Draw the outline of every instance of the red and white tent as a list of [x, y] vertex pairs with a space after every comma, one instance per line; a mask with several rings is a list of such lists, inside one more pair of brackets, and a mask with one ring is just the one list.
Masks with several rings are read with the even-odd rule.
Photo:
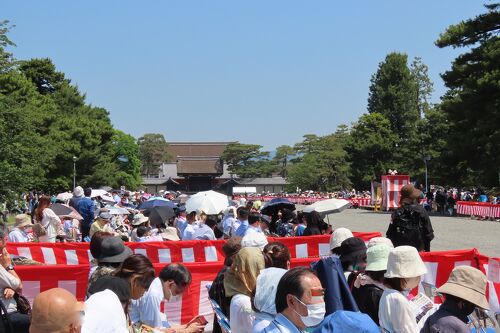
[[399, 205], [399, 192], [403, 186], [410, 183], [410, 177], [407, 175], [382, 175], [382, 203], [383, 209], [388, 210], [397, 208]]

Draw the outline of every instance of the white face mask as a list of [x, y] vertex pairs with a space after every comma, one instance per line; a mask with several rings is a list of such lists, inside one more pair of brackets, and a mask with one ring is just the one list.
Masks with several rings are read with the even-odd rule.
[[326, 311], [324, 302], [320, 303], [310, 304], [306, 304], [304, 303], [296, 297], [294, 296], [300, 303], [307, 307], [308, 314], [307, 316], [303, 316], [298, 313], [294, 310], [300, 317], [301, 320], [306, 327], [312, 327], [316, 326], [320, 324], [324, 318]]

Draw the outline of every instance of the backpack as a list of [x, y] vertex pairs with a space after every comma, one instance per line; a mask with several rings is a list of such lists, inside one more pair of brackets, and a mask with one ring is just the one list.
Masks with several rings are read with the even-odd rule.
[[420, 213], [414, 210], [413, 206], [403, 206], [395, 210], [391, 218], [392, 219], [386, 234], [389, 239], [393, 242], [394, 247], [405, 245], [413, 246], [419, 250], [423, 250], [422, 226]]

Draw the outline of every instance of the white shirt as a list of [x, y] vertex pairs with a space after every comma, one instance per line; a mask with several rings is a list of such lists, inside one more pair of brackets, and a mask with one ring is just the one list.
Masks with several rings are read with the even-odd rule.
[[251, 301], [250, 297], [242, 294], [237, 294], [232, 297], [230, 305], [230, 327], [233, 333], [252, 333], [255, 318], [255, 314], [251, 306]]
[[188, 224], [184, 230], [184, 232], [182, 236], [182, 240], [192, 240], [194, 239], [195, 227], [193, 224]]
[[164, 300], [163, 283], [157, 276], [152, 282], [147, 292], [138, 300], [131, 300], [130, 318], [133, 323], [136, 323], [140, 321], [145, 324], [152, 327], [171, 327], [168, 323], [166, 314], [161, 311], [161, 304]]
[[2, 291], [0, 295], [0, 299], [4, 304], [6, 308], [8, 313], [17, 311], [17, 304], [14, 298], [7, 299], [3, 297], [4, 293], [3, 292], [6, 287], [10, 288], [14, 290], [18, 289], [21, 283], [20, 279], [11, 274], [0, 264], [0, 290]]
[[216, 240], [216, 238], [214, 232], [210, 227], [203, 223], [197, 228], [196, 229], [194, 233], [193, 239], [208, 240]]
[[17, 228], [14, 228], [9, 234], [8, 236], [9, 242], [28, 242], [30, 241], [28, 235], [23, 231]]
[[85, 316], [81, 331], [83, 333], [129, 333], [127, 321], [121, 302], [114, 292], [110, 290], [104, 290], [104, 291], [96, 293], [90, 296], [85, 303]]
[[231, 236], [235, 236], [236, 235], [236, 231], [239, 227], [241, 224], [243, 222], [238, 219], [234, 219], [231, 227]]
[[262, 228], [261, 230], [260, 226], [254, 227], [251, 225], [250, 224], [245, 232], [245, 236], [250, 235], [248, 234], [253, 234], [262, 233]]
[[383, 292], [379, 305], [379, 323], [383, 332], [392, 333], [418, 333], [420, 329], [418, 329], [414, 312], [409, 300], [399, 291], [392, 289], [388, 289]]
[[44, 236], [40, 236], [39, 239], [40, 242], [48, 242], [55, 243], [59, 230], [62, 228], [60, 218], [55, 214], [53, 210], [49, 208], [45, 208], [43, 211], [43, 217], [41, 222], [40, 222], [42, 226], [46, 228], [47, 234]]

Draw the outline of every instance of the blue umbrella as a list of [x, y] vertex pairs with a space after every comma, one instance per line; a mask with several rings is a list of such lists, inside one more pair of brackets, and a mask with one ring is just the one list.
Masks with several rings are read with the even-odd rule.
[[295, 204], [294, 204], [287, 199], [285, 198], [274, 198], [265, 204], [261, 209], [261, 213], [266, 215], [270, 215], [271, 216], [279, 210], [284, 208], [292, 210], [292, 211], [295, 210]]
[[173, 209], [178, 207], [177, 206], [174, 202], [173, 202], [166, 199], [157, 197], [154, 197], [150, 199], [149, 200], [142, 203], [136, 208], [140, 210], [150, 209], [156, 207], [169, 207]]

